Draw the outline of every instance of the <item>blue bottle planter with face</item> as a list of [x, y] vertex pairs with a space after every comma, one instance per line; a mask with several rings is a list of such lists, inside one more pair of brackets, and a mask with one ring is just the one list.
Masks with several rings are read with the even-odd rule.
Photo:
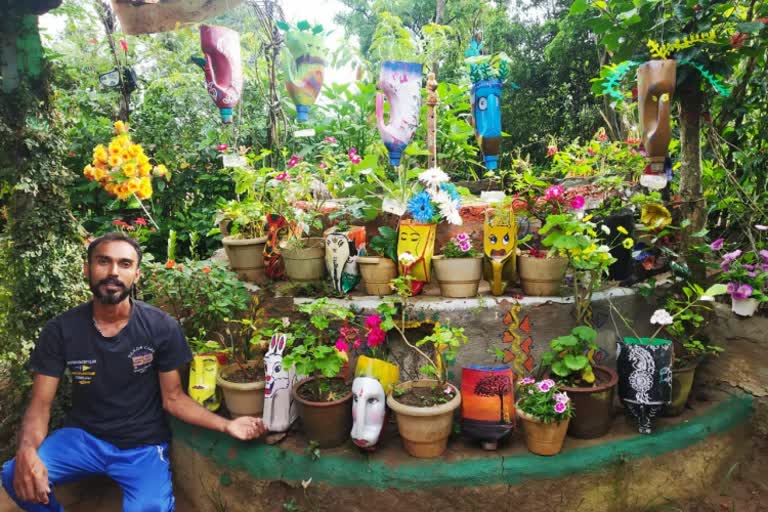
[[498, 157], [501, 139], [501, 95], [502, 81], [497, 79], [477, 81], [471, 89], [472, 114], [476, 137], [483, 153], [485, 165], [488, 170], [495, 170], [498, 166]]

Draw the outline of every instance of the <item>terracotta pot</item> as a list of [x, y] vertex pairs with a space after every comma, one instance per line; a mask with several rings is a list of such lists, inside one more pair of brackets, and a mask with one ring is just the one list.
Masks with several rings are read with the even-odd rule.
[[567, 433], [573, 437], [587, 439], [600, 437], [608, 433], [613, 421], [613, 405], [614, 391], [618, 381], [618, 375], [613, 369], [602, 366], [593, 366], [594, 374], [602, 374], [604, 378], [608, 379], [608, 383], [595, 387], [579, 387], [557, 386], [560, 390], [566, 392], [572, 401], [574, 409], [574, 415], [571, 419]]
[[371, 256], [359, 256], [357, 260], [366, 288], [366, 292], [370, 295], [384, 296], [394, 293], [389, 284], [391, 280], [397, 277], [397, 265], [390, 259], [385, 257]]
[[558, 454], [562, 449], [563, 444], [570, 421], [570, 419], [561, 422], [543, 423], [538, 419], [525, 413], [517, 405], [516, 413], [521, 422], [524, 432], [527, 448], [531, 452], [540, 455], [550, 456]]
[[263, 237], [252, 239], [240, 239], [227, 236], [222, 239], [223, 245], [228, 258], [231, 269], [237, 273], [239, 279], [250, 282], [258, 283], [262, 283], [266, 280], [263, 253], [267, 237]]
[[[305, 434], [308, 440], [317, 442], [318, 448], [331, 448], [343, 444], [350, 436], [352, 426], [351, 405], [352, 393], [351, 391], [339, 400], [328, 402], [311, 402], [306, 400], [299, 395], [298, 390], [303, 384], [319, 379], [319, 377], [312, 377], [296, 382], [291, 392], [299, 407], [299, 415], [302, 421]], [[337, 378], [336, 380], [344, 381], [343, 379]]]
[[[222, 390], [227, 408], [233, 417], [246, 416], [261, 416], [264, 408], [264, 396], [265, 380], [246, 383], [237, 383], [226, 380], [228, 375], [240, 368], [239, 364], [232, 364], [224, 367], [220, 370], [216, 380], [217, 384]], [[260, 359], [246, 362], [244, 366], [253, 367], [261, 367], [263, 363]]]
[[[456, 394], [452, 400], [446, 403], [430, 407], [419, 407], [406, 405], [397, 401], [391, 393], [387, 396], [387, 405], [395, 412], [399, 431], [405, 449], [412, 456], [419, 458], [432, 458], [440, 456], [446, 449], [448, 440], [452, 430], [454, 411], [461, 405], [461, 394], [455, 386], [449, 384], [454, 390]], [[417, 380], [405, 382], [399, 385], [400, 389], [408, 390], [415, 387], [432, 387], [438, 383], [434, 380]]]
[[478, 290], [480, 281], [482, 277], [483, 263], [483, 255], [472, 258], [445, 258], [443, 255], [433, 256], [433, 266], [436, 278], [439, 284], [442, 296], [447, 297], [457, 298], [476, 297]]
[[518, 267], [523, 293], [532, 296], [559, 296], [563, 278], [565, 273], [568, 261], [567, 258], [561, 257], [539, 258], [532, 257], [526, 254], [522, 254], [518, 259]]
[[310, 238], [305, 241], [305, 245], [300, 248], [286, 248], [282, 250], [281, 254], [284, 261], [286, 275], [291, 281], [310, 282], [320, 281], [326, 276], [325, 251], [325, 246], [322, 238]]
[[698, 361], [697, 361], [688, 366], [672, 370], [672, 396], [671, 403], [662, 409], [661, 415], [667, 417], [677, 416], [683, 413], [692, 388]]
[[736, 299], [732, 298], [732, 312], [740, 316], [744, 316], [749, 317], [753, 316], [757, 309], [759, 305], [758, 300], [750, 298], [744, 299]]

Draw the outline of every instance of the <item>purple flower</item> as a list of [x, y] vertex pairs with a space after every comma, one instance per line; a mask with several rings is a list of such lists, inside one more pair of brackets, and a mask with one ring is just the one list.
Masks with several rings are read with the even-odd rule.
[[711, 250], [715, 251], [719, 251], [723, 247], [724, 243], [724, 239], [723, 238], [719, 238], [711, 243], [709, 246]]
[[764, 262], [768, 263], [768, 250], [762, 249], [764, 250], [760, 250], [758, 254], [763, 261]]
[[555, 386], [555, 381], [551, 379], [547, 379], [541, 382], [547, 384], [550, 388]]
[[468, 252], [472, 248], [470, 242], [466, 241], [459, 243], [459, 247], [462, 252]]
[[566, 403], [561, 402], [557, 402], [554, 406], [554, 410], [559, 414], [561, 414], [565, 412], [567, 408], [567, 407]]
[[737, 288], [737, 284], [732, 282], [729, 282], [727, 285], [727, 291], [726, 289], [727, 294], [732, 295], [736, 292]]
[[455, 240], [460, 243], [465, 242], [470, 240], [469, 234], [465, 233], [461, 233], [455, 236]]
[[570, 401], [570, 399], [567, 394], [568, 393], [562, 392], [560, 393], [555, 393], [554, 396], [556, 402], [566, 404]]
[[523, 385], [528, 385], [533, 384], [536, 382], [534, 378], [530, 377], [525, 377], [519, 382]]
[[721, 264], [720, 265], [721, 269], [728, 271], [730, 268], [730, 264], [740, 257], [742, 253], [742, 251], [738, 249], [734, 251], [723, 255]]
[[545, 392], [549, 391], [552, 387], [546, 382], [548, 381], [543, 381], [538, 384], [537, 385], [537, 389], [541, 392]]
[[752, 295], [753, 289], [750, 285], [746, 284], [741, 284], [732, 294], [733, 299], [744, 299], [748, 298]]
[[329, 136], [327, 136], [324, 138], [324, 142], [327, 143], [333, 144], [337, 143], [337, 139], [333, 137]]

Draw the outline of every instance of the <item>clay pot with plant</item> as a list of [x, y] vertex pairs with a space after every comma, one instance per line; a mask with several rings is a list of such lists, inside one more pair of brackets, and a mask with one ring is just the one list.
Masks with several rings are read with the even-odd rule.
[[595, 343], [597, 332], [593, 329], [584, 325], [573, 328], [570, 334], [554, 338], [550, 343], [550, 349], [541, 356], [541, 368], [547, 370], [550, 376], [556, 380], [559, 388], [567, 393], [573, 401], [575, 413], [568, 430], [571, 436], [579, 438], [594, 438], [603, 436], [609, 431], [613, 418], [613, 400], [615, 387], [618, 381], [617, 373], [611, 368], [593, 364], [589, 357], [599, 349]]
[[457, 328], [446, 325], [436, 325], [432, 333], [413, 344], [406, 335], [405, 328], [407, 324], [406, 312], [408, 308], [407, 302], [411, 294], [411, 276], [401, 276], [393, 281], [401, 307], [397, 308], [400, 314], [399, 321], [390, 320], [382, 325], [383, 329], [394, 328], [404, 343], [418, 354], [425, 362], [419, 372], [431, 378], [414, 380], [398, 384], [387, 397], [387, 404], [396, 414], [398, 429], [405, 448], [410, 455], [420, 458], [433, 458], [439, 456], [446, 450], [448, 439], [452, 431], [454, 411], [461, 405], [461, 394], [457, 387], [447, 382], [447, 373], [446, 362], [454, 360], [459, 347], [468, 341], [463, 328]]
[[301, 328], [301, 337], [294, 340], [289, 352], [283, 355], [283, 366], [288, 367], [295, 366], [297, 374], [308, 376], [293, 385], [292, 395], [299, 405], [299, 413], [307, 439], [316, 443], [319, 448], [328, 448], [337, 446], [345, 442], [349, 437], [352, 425], [351, 408], [351, 385], [339, 375], [345, 362], [345, 356], [335, 345], [338, 324], [351, 321], [355, 315], [348, 307], [335, 304], [325, 297], [310, 303], [299, 305], [298, 310], [303, 316], [302, 320], [293, 322], [294, 328]]
[[393, 291], [389, 282], [396, 277], [398, 272], [396, 263], [397, 259], [397, 231], [389, 226], [380, 226], [378, 235], [373, 237], [367, 245], [373, 254], [369, 256], [358, 256], [357, 261], [368, 294], [380, 296], [391, 295]]
[[226, 330], [228, 337], [227, 352], [231, 357], [232, 363], [219, 368], [216, 383], [222, 390], [227, 408], [233, 417], [246, 416], [261, 416], [264, 409], [264, 391], [266, 384], [265, 374], [263, 366], [263, 359], [257, 350], [258, 336], [253, 336], [256, 330], [255, 323], [249, 319], [233, 320], [227, 319], [228, 323]]
[[290, 207], [283, 214], [291, 228], [280, 242], [281, 253], [285, 266], [285, 274], [289, 280], [299, 282], [315, 282], [322, 281], [328, 272], [325, 261], [324, 218], [322, 212], [325, 201], [325, 196], [321, 195], [316, 198], [313, 194], [314, 182], [310, 176], [304, 176], [296, 180], [297, 192], [302, 207]]
[[528, 450], [535, 454], [548, 456], [558, 454], [562, 449], [567, 430], [574, 412], [574, 407], [567, 392], [562, 391], [552, 379], [545, 379], [538, 382], [532, 378], [528, 377], [521, 380], [518, 393], [521, 398], [517, 401], [515, 408], [517, 416], [521, 422]]
[[442, 250], [442, 254], [433, 257], [432, 261], [436, 278], [440, 287], [441, 293], [444, 297], [460, 298], [473, 297], [477, 295], [479, 284], [483, 274], [483, 255], [473, 247], [470, 237], [467, 233], [459, 233], [448, 241]]

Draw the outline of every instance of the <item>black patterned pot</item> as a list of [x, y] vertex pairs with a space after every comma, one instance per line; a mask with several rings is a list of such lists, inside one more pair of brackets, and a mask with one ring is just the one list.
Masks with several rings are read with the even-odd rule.
[[671, 403], [672, 387], [672, 366], [673, 348], [671, 340], [642, 338], [625, 338], [617, 343], [617, 364], [619, 396], [627, 410], [637, 419], [639, 432], [643, 434], [652, 434], [652, 418], [659, 414], [665, 405]]

